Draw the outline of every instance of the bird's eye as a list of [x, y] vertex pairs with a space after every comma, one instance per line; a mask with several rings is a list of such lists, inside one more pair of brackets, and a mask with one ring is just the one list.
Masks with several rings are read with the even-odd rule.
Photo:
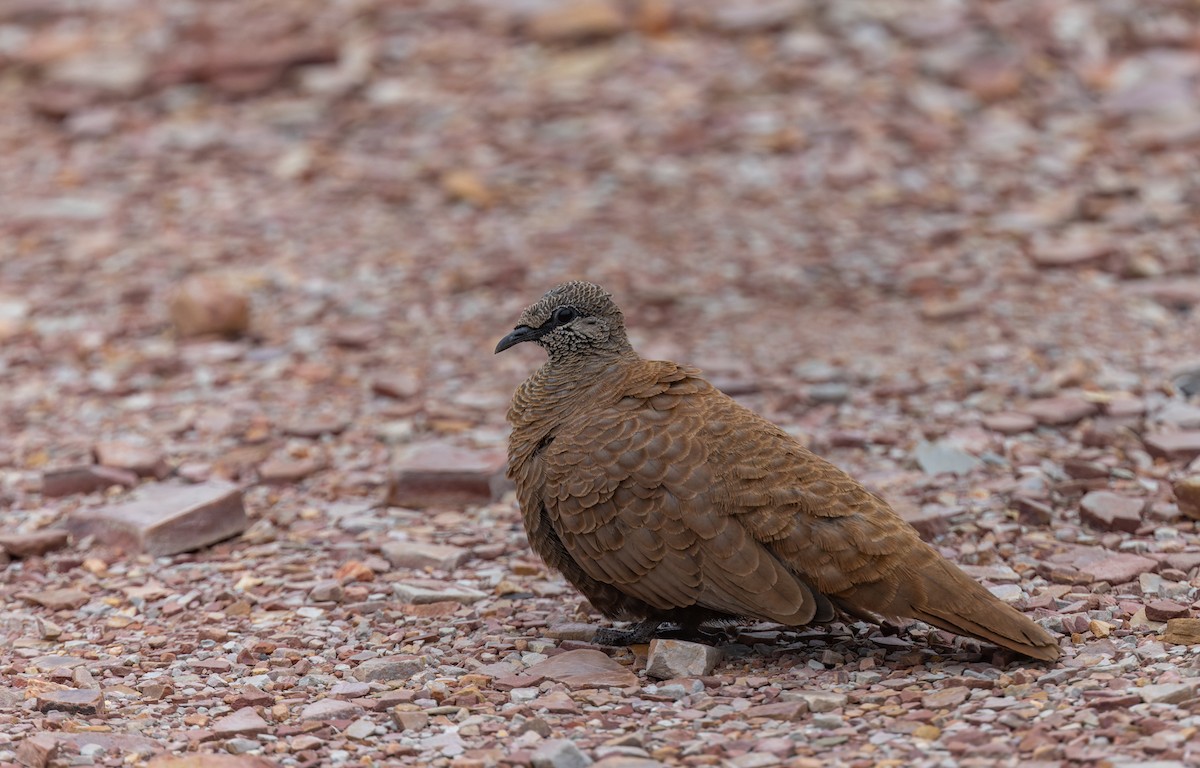
[[574, 308], [567, 306], [557, 308], [553, 317], [555, 323], [559, 325], [567, 323], [574, 319], [578, 314]]

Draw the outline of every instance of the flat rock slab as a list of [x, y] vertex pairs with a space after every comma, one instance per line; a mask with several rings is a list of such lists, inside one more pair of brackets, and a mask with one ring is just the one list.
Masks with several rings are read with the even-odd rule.
[[407, 655], [397, 655], [369, 659], [359, 664], [351, 673], [354, 678], [362, 683], [375, 682], [385, 682], [397, 680], [407, 680], [426, 668], [426, 662], [422, 657]]
[[228, 715], [219, 718], [212, 723], [212, 729], [215, 734], [223, 738], [238, 735], [256, 735], [267, 732], [272, 726], [258, 714], [253, 707], [244, 707]]
[[148, 764], [148, 768], [278, 768], [278, 764], [264, 757], [245, 755], [236, 755], [213, 753], [202, 753], [188, 756], [163, 756], [152, 761]]
[[128, 501], [97, 509], [84, 509], [73, 512], [67, 520], [67, 529], [77, 538], [92, 535], [102, 542], [130, 552], [146, 552], [156, 557], [194, 550], [239, 534], [248, 526], [241, 490], [230, 484], [213, 481], [196, 485], [156, 484], [140, 488]]
[[1080, 397], [1070, 396], [1060, 396], [1031, 402], [1021, 410], [1025, 414], [1031, 416], [1040, 424], [1052, 426], [1060, 426], [1072, 424], [1096, 413], [1098, 406]]
[[916, 448], [914, 454], [916, 461], [924, 473], [932, 475], [947, 473], [961, 476], [968, 474], [974, 469], [983, 465], [980, 460], [961, 448], [946, 441], [922, 442]]
[[28, 602], [35, 603], [51, 610], [65, 610], [78, 608], [87, 603], [90, 599], [89, 593], [73, 588], [63, 588], [34, 592], [19, 593], [17, 597]]
[[335, 720], [343, 720], [357, 717], [363, 713], [362, 707], [347, 701], [332, 699], [322, 699], [304, 707], [299, 714], [299, 719], [303, 721], [318, 721], [325, 722]]
[[1088, 547], [1078, 546], [1051, 556], [1048, 562], [1066, 567], [1079, 571], [1093, 582], [1104, 581], [1114, 585], [1135, 581], [1140, 574], [1153, 571], [1159, 566], [1156, 560], [1129, 553], [1116, 553], [1100, 547]]
[[470, 554], [468, 550], [453, 546], [421, 542], [401, 541], [390, 541], [381, 545], [381, 553], [393, 568], [403, 568], [421, 570], [428, 568], [445, 571], [450, 571], [460, 566]]
[[64, 690], [50, 690], [39, 693], [36, 697], [36, 704], [38, 709], [43, 712], [54, 710], [71, 713], [95, 715], [104, 713], [104, 698], [102, 692], [97, 689], [66, 689]]
[[1082, 520], [1087, 524], [1100, 529], [1113, 531], [1136, 532], [1142, 523], [1142, 516], [1146, 503], [1144, 499], [1129, 497], [1107, 491], [1094, 491], [1085, 495], [1081, 501], [1080, 514]]
[[504, 475], [507, 464], [505, 451], [491, 449], [484, 450], [455, 446], [444, 443], [413, 445], [403, 452], [393, 464], [386, 500], [387, 505], [414, 508], [488, 503], [497, 499], [509, 487]]
[[43, 474], [42, 483], [42, 495], [46, 497], [60, 497], [84, 493], [91, 493], [104, 490], [112, 486], [132, 487], [138, 484], [138, 476], [127, 470], [95, 465], [79, 466], [49, 471]]
[[66, 530], [52, 529], [23, 534], [15, 533], [0, 533], [0, 548], [13, 557], [21, 558], [44, 555], [48, 552], [66, 547], [69, 540], [69, 534]]
[[1157, 432], [1143, 436], [1143, 442], [1148, 452], [1156, 457], [1171, 460], [1189, 461], [1200, 455], [1200, 429], [1174, 432]]
[[630, 687], [640, 685], [637, 676], [627, 668], [600, 651], [591, 649], [576, 649], [559, 654], [531, 666], [523, 673], [529, 676], [540, 677], [561, 682], [572, 688]]
[[483, 592], [470, 588], [442, 582], [418, 581], [411, 581], [393, 584], [393, 591], [396, 597], [404, 602], [416, 605], [427, 604], [448, 601], [464, 604], [471, 604], [487, 596]]

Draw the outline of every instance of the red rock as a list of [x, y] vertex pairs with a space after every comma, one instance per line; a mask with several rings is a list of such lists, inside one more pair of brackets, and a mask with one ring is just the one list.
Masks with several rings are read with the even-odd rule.
[[1038, 422], [1031, 414], [1012, 412], [1000, 412], [983, 417], [983, 425], [990, 430], [1007, 435], [1017, 434], [1030, 431], [1036, 428]]
[[138, 484], [138, 477], [133, 473], [125, 470], [108, 467], [89, 465], [55, 470], [44, 473], [42, 484], [42, 494], [46, 497], [59, 497], [83, 493], [90, 493], [104, 490], [112, 486], [132, 487]]
[[1034, 526], [1047, 526], [1053, 521], [1053, 508], [1047, 504], [1037, 500], [1016, 495], [1011, 501], [1012, 505], [1018, 512], [1018, 521], [1021, 525]]
[[1176, 460], [1189, 461], [1200, 456], [1200, 429], [1176, 432], [1160, 432], [1144, 435], [1143, 442], [1148, 452], [1154, 456], [1172, 461]]
[[486, 503], [497, 499], [508, 485], [504, 477], [507, 459], [504, 451], [463, 448], [441, 443], [412, 446], [394, 464], [386, 500], [388, 505], [406, 507], [453, 506]]
[[334, 720], [348, 720], [362, 714], [362, 708], [352, 703], [340, 700], [327, 698], [319, 700], [303, 708], [299, 714], [299, 719], [303, 721], [308, 720], [326, 722]]
[[185, 279], [176, 289], [169, 300], [169, 312], [172, 323], [179, 335], [185, 337], [207, 335], [239, 336], [249, 330], [250, 316], [250, 303], [248, 294], [230, 279], [216, 275], [195, 275]]
[[240, 735], [247, 735], [252, 736], [267, 732], [271, 726], [251, 707], [245, 707], [212, 722], [212, 730], [217, 736], [222, 738]]
[[30, 593], [19, 593], [17, 597], [53, 610], [75, 609], [87, 603], [91, 599], [89, 594], [78, 589], [64, 588]]
[[58, 751], [59, 743], [55, 734], [47, 733], [37, 733], [23, 740], [17, 748], [16, 761], [20, 764], [29, 768], [46, 768], [55, 757]]
[[530, 18], [527, 27], [528, 34], [536, 41], [546, 43], [574, 43], [614, 36], [626, 30], [627, 21], [619, 6], [609, 0], [568, 0], [550, 5]]
[[104, 698], [102, 692], [97, 689], [66, 689], [45, 691], [37, 694], [36, 699], [37, 708], [44, 713], [53, 710], [88, 715], [102, 714], [104, 710]]
[[44, 555], [48, 552], [66, 547], [69, 540], [69, 534], [66, 530], [50, 529], [24, 534], [14, 533], [0, 534], [0, 548], [11, 556], [19, 558]]
[[1100, 547], [1077, 546], [1049, 557], [1050, 563], [1079, 571], [1092, 582], [1104, 581], [1114, 585], [1132, 582], [1141, 574], [1153, 571], [1159, 566], [1156, 560], [1129, 553], [1116, 553]]
[[631, 687], [639, 684], [637, 676], [627, 668], [600, 651], [589, 649], [578, 649], [559, 654], [533, 665], [525, 671], [525, 675], [536, 676], [561, 682], [574, 689], [582, 688]]
[[77, 510], [68, 517], [67, 528], [77, 539], [93, 534], [101, 542], [132, 552], [142, 551], [158, 556], [193, 550], [225, 539], [244, 531], [248, 524], [243, 505], [241, 491], [232, 485], [215, 481], [195, 485], [155, 484], [145, 486], [134, 493], [128, 501], [107, 507]]
[[1166, 621], [1172, 619], [1187, 618], [1190, 611], [1189, 607], [1170, 600], [1156, 600], [1148, 602], [1145, 606], [1146, 618], [1152, 621]]
[[1098, 410], [1096, 405], [1082, 398], [1073, 396], [1062, 396], [1034, 401], [1023, 408], [1022, 412], [1036, 419], [1038, 423], [1054, 426], [1059, 426], [1071, 424], [1093, 414]]
[[162, 452], [152, 447], [125, 441], [109, 441], [95, 444], [92, 450], [94, 460], [98, 465], [129, 471], [140, 477], [153, 477], [160, 480], [166, 477], [170, 471]]
[[1144, 499], [1133, 498], [1106, 491], [1094, 491], [1085, 495], [1081, 501], [1080, 516], [1085, 523], [1104, 530], [1122, 531], [1131, 533], [1136, 532], [1142, 522], [1142, 516], [1146, 503]]

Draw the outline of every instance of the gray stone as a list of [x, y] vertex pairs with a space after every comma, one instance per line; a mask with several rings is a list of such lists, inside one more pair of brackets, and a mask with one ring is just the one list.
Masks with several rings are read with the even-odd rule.
[[698, 677], [709, 675], [722, 656], [718, 648], [698, 643], [667, 639], [655, 639], [650, 642], [646, 672], [648, 676], [659, 679]]
[[980, 460], [961, 448], [945, 441], [921, 442], [915, 450], [914, 454], [918, 464], [924, 473], [932, 475], [947, 473], [958, 475], [966, 475], [981, 464]]
[[399, 680], [407, 680], [425, 668], [426, 663], [423, 658], [416, 656], [401, 656], [397, 655], [369, 659], [359, 664], [352, 672], [352, 677], [361, 682], [385, 682]]
[[363, 718], [356, 721], [349, 725], [343, 733], [348, 738], [361, 741], [366, 739], [373, 735], [375, 731], [375, 725], [371, 720]]
[[393, 568], [404, 568], [418, 570], [429, 568], [444, 571], [450, 571], [456, 569], [466, 560], [470, 553], [468, 550], [453, 546], [411, 541], [388, 541], [381, 546], [381, 552]]
[[1179, 704], [1196, 697], [1196, 683], [1191, 682], [1183, 683], [1170, 683], [1146, 685], [1140, 688], [1134, 689], [1144, 702], [1151, 703]]
[[75, 510], [67, 520], [67, 529], [78, 539], [92, 534], [101, 542], [132, 552], [146, 552], [156, 557], [194, 550], [241, 533], [249, 525], [244, 509], [241, 491], [235, 485], [214, 481], [196, 485], [154, 484], [141, 487], [125, 502], [101, 508]]
[[487, 596], [483, 592], [470, 588], [442, 582], [415, 581], [397, 583], [393, 584], [393, 591], [396, 597], [404, 602], [416, 605], [447, 601], [458, 602], [464, 604], [471, 604]]
[[531, 765], [535, 768], [585, 768], [591, 765], [593, 761], [579, 750], [572, 741], [562, 739], [544, 741], [531, 755]]

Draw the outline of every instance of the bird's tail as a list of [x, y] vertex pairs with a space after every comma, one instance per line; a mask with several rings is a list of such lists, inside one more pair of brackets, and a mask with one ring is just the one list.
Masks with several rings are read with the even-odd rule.
[[922, 596], [915, 599], [907, 615], [943, 629], [985, 640], [1034, 658], [1050, 661], [1059, 658], [1061, 652], [1058, 643], [1051, 634], [1011, 606], [1003, 602], [972, 578], [951, 563], [934, 555], [917, 572], [922, 583], [910, 594]]

